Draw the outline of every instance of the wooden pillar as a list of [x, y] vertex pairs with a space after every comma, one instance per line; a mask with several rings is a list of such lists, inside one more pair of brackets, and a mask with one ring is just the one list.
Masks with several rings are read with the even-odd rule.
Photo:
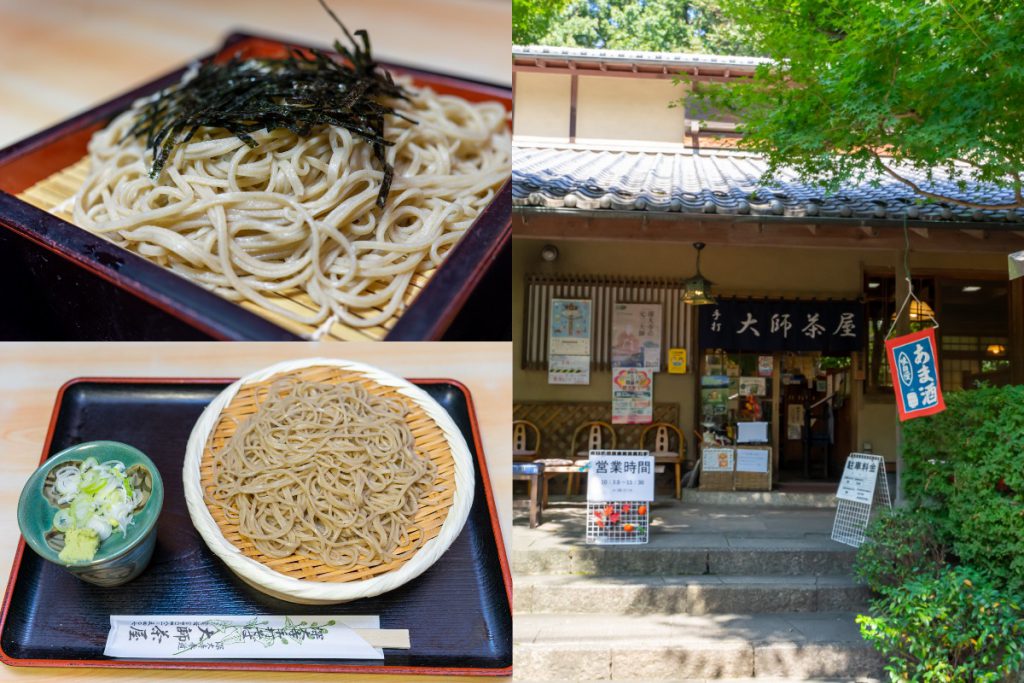
[[[904, 499], [902, 481], [903, 475], [902, 438], [902, 426], [897, 412], [895, 417], [896, 439], [897, 448], [895, 505], [902, 506]], [[909, 293], [909, 286], [906, 279], [910, 273], [905, 269], [905, 263], [898, 253], [897, 257], [895, 291], [895, 303], [897, 312]], [[893, 334], [897, 336], [910, 333], [910, 306], [914, 302], [910, 302], [897, 319]]]
[[1011, 381], [1014, 384], [1024, 384], [1024, 277], [1010, 281], [1009, 303], [1010, 341]]
[[574, 72], [571, 76], [570, 109], [569, 132], [569, 142], [574, 144], [576, 140], [577, 118], [578, 86], [578, 75]]

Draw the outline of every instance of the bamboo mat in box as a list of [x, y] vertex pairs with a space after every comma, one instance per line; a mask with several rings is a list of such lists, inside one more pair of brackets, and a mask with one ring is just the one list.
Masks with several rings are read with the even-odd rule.
[[[89, 167], [89, 160], [87, 156], [74, 164], [42, 180], [18, 195], [20, 199], [51, 213], [69, 222], [73, 222], [69, 212], [54, 209], [74, 195], [86, 178]], [[320, 338], [325, 340], [348, 341], [382, 340], [396, 323], [402, 311], [399, 311], [383, 324], [369, 327], [353, 327], [336, 321]], [[312, 337], [317, 330], [316, 326], [304, 324], [288, 319], [276, 312], [248, 301], [237, 302], [244, 308], [300, 336]], [[289, 294], [263, 294], [266, 298], [281, 308], [305, 315], [317, 310], [307, 295], [297, 290]], [[436, 267], [413, 276], [404, 298], [404, 303], [407, 308], [434, 274]], [[379, 314], [381, 308], [368, 308], [363, 310], [353, 309], [354, 314], [364, 318]], [[383, 283], [370, 288], [384, 287]]]
[[425, 542], [437, 536], [454, 501], [455, 487], [455, 461], [443, 431], [419, 405], [393, 388], [380, 385], [361, 373], [334, 366], [313, 366], [276, 375], [259, 383], [243, 385], [221, 414], [207, 443], [200, 466], [201, 485], [206, 492], [214, 483], [213, 452], [220, 451], [235, 432], [239, 423], [255, 413], [274, 383], [283, 378], [335, 384], [360, 381], [370, 393], [401, 401], [409, 410], [406, 419], [413, 437], [415, 451], [430, 458], [436, 466], [436, 490], [420, 500], [420, 507], [408, 530], [409, 541], [396, 550], [394, 560], [385, 564], [339, 568], [325, 564], [318, 558], [296, 554], [283, 558], [272, 558], [264, 555], [248, 540], [242, 537], [236, 524], [227, 520], [221, 508], [207, 505], [223, 536], [245, 555], [287, 576], [300, 579], [331, 582], [355, 581], [396, 570], [413, 556]]

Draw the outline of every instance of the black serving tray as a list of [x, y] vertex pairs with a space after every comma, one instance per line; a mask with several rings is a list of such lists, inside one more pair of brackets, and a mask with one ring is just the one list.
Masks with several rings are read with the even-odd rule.
[[[448, 410], [473, 452], [476, 468], [474, 501], [464, 531], [431, 569], [402, 587], [377, 597], [331, 606], [294, 605], [262, 594], [241, 581], [207, 548], [190, 521], [183, 494], [181, 469], [187, 439], [200, 412], [231, 380], [78, 379], [60, 389], [42, 459], [82, 441], [109, 439], [132, 444], [148, 455], [158, 467], [166, 489], [153, 560], [141, 576], [122, 588], [104, 589], [82, 582], [61, 568], [40, 558], [20, 541], [0, 618], [0, 658], [9, 665], [224, 669], [468, 675], [509, 675], [512, 662], [511, 582], [469, 392], [452, 380], [412, 380]], [[408, 628], [412, 649], [386, 650], [383, 664], [340, 660], [260, 660], [188, 661], [111, 659], [102, 655], [112, 614], [380, 614], [382, 628]]]

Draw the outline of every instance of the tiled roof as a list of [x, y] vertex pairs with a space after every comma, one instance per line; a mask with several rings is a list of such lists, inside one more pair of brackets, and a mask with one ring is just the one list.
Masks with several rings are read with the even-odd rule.
[[754, 68], [760, 64], [771, 62], [766, 58], [688, 53], [676, 53], [618, 50], [569, 47], [532, 46], [512, 46], [513, 57], [527, 57], [569, 60], [610, 62], [617, 61], [679, 66], [740, 67]]
[[[517, 206], [596, 210], [626, 210], [712, 214], [865, 219], [908, 219], [933, 221], [1024, 222], [1024, 211], [978, 210], [941, 203], [922, 203], [910, 188], [885, 174], [867, 178], [863, 183], [845, 185], [837, 192], [828, 196], [820, 187], [801, 181], [793, 171], [784, 170], [767, 186], [758, 182], [767, 167], [763, 158], [750, 153], [727, 150], [669, 153], [608, 151], [516, 144], [513, 154], [513, 204]], [[901, 174], [928, 191], [984, 204], [1013, 203], [1012, 191], [988, 185], [969, 184], [965, 192], [937, 170], [931, 185], [921, 172], [897, 167]]]

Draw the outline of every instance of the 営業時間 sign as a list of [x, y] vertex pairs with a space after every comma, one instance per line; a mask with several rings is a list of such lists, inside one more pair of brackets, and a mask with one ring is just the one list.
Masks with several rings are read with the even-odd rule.
[[816, 351], [828, 354], [845, 354], [863, 349], [864, 329], [864, 305], [856, 300], [822, 301], [719, 299], [718, 304], [699, 307], [699, 341], [702, 348], [716, 348], [737, 352]]
[[590, 451], [588, 474], [588, 501], [614, 502], [623, 501], [652, 501], [654, 497], [654, 458], [646, 451], [596, 451]]

